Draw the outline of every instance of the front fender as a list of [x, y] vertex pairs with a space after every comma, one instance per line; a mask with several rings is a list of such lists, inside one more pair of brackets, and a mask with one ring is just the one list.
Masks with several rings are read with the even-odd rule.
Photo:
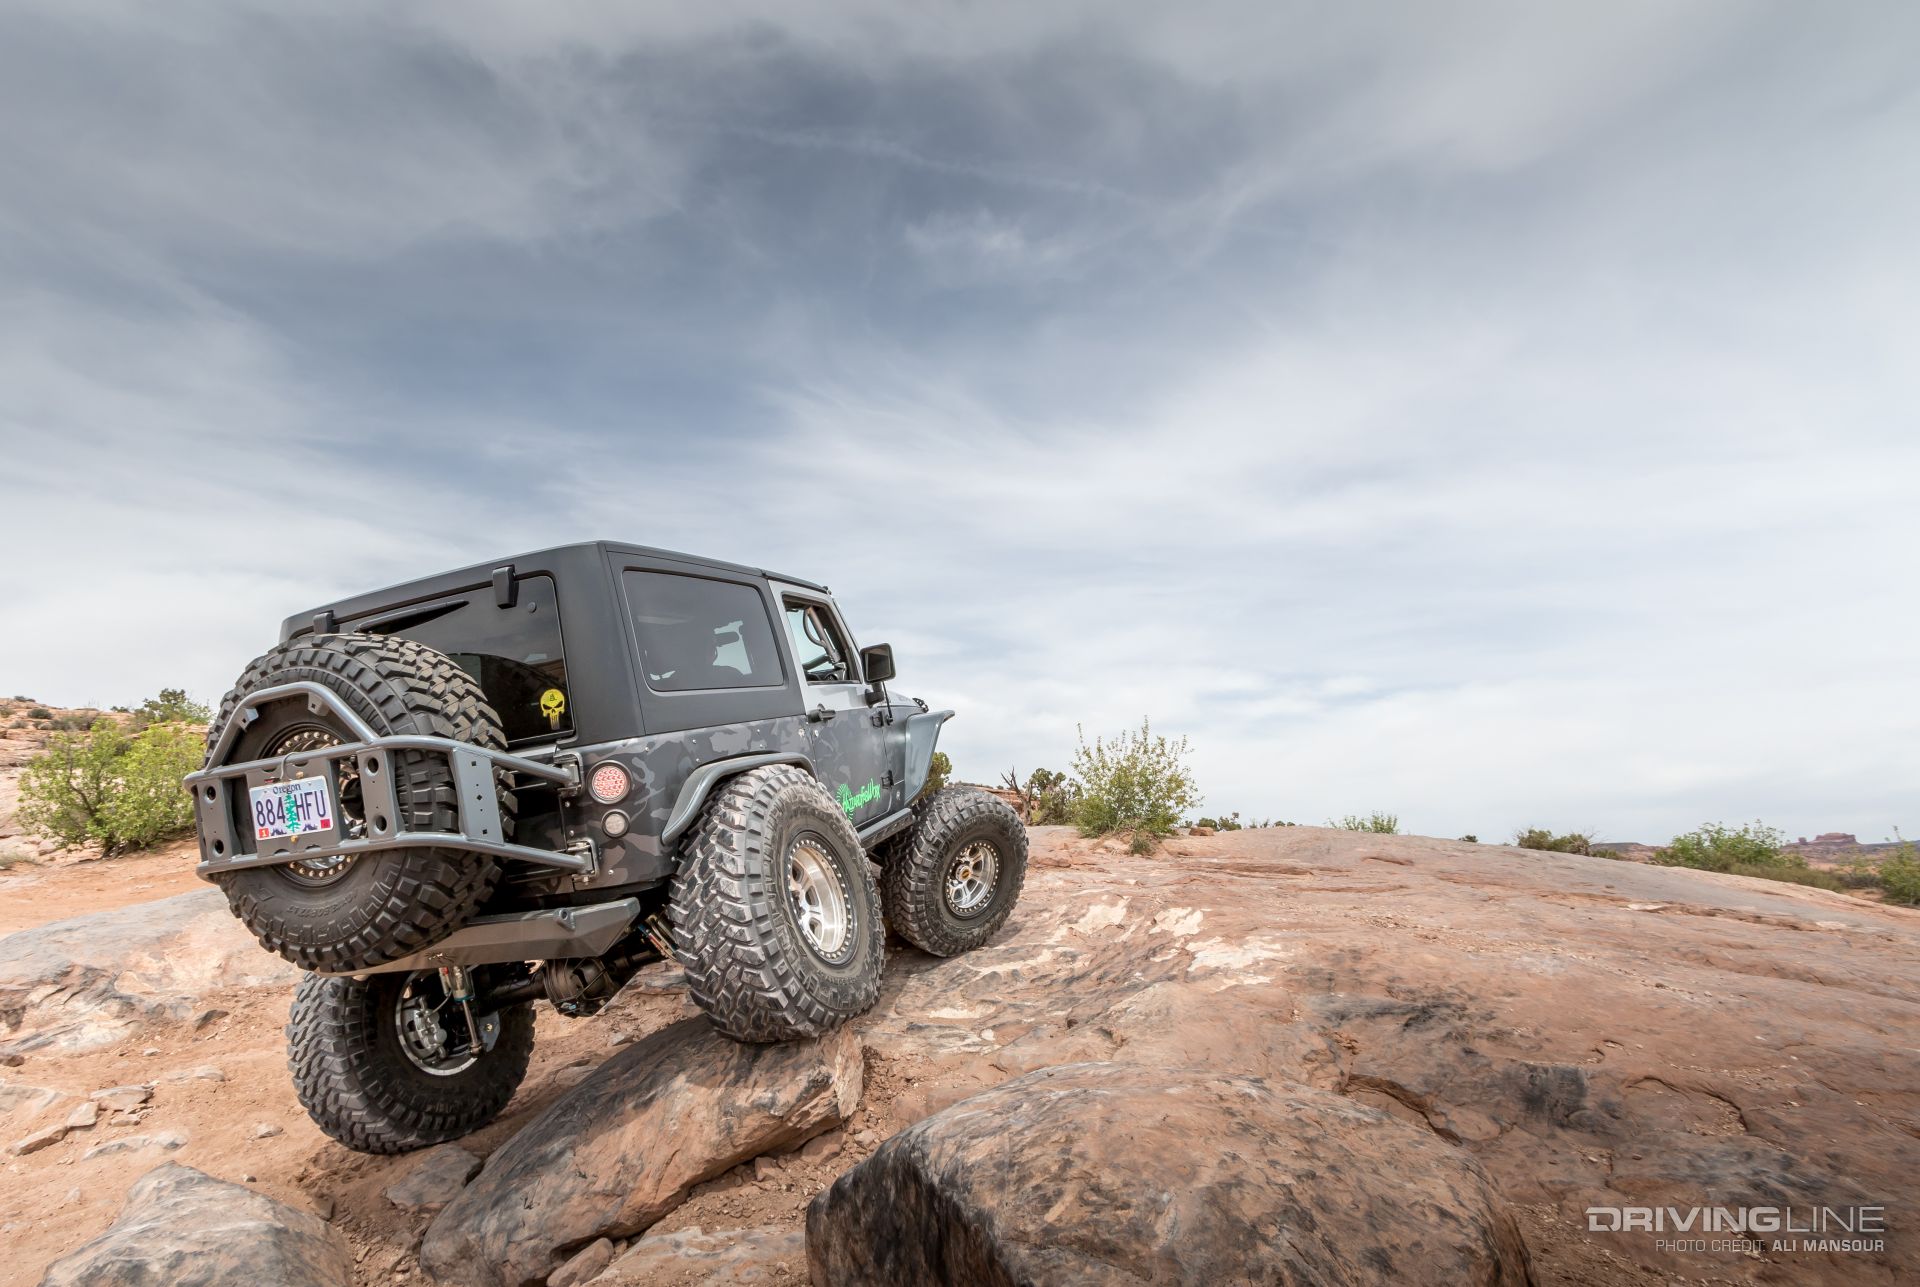
[[955, 714], [949, 710], [916, 713], [905, 720], [907, 741], [905, 760], [905, 798], [909, 803], [916, 799], [926, 783], [941, 726]]

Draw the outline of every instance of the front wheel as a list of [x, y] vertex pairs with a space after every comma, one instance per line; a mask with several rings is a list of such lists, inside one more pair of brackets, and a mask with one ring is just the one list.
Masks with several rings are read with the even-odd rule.
[[882, 890], [887, 923], [909, 942], [937, 956], [950, 957], [982, 945], [1006, 923], [1023, 885], [1028, 853], [1027, 831], [1016, 812], [1000, 799], [971, 787], [944, 787], [928, 803], [905, 842], [896, 846], [883, 871]]
[[352, 1150], [376, 1154], [399, 1153], [457, 1139], [491, 1122], [506, 1106], [526, 1074], [534, 1039], [534, 1018], [530, 1003], [515, 1004], [468, 1020], [463, 1005], [448, 996], [440, 970], [377, 973], [360, 979], [306, 975], [296, 991], [287, 1030], [290, 1066], [299, 1101], [324, 1132]]

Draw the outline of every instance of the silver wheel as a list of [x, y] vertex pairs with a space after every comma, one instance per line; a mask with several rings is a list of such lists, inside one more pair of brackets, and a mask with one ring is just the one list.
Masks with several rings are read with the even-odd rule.
[[414, 1066], [433, 1076], [452, 1076], [474, 1065], [484, 1047], [469, 1034], [461, 1005], [447, 997], [436, 972], [422, 970], [409, 979], [396, 1006], [395, 1017], [401, 1050]]
[[849, 898], [834, 859], [817, 840], [805, 836], [795, 841], [788, 855], [787, 889], [790, 908], [797, 925], [811, 949], [825, 960], [834, 961], [848, 954], [854, 933]]
[[999, 854], [994, 845], [984, 841], [978, 841], [963, 848], [948, 867], [944, 882], [945, 899], [949, 910], [958, 917], [973, 916], [984, 910], [992, 898], [999, 871]]

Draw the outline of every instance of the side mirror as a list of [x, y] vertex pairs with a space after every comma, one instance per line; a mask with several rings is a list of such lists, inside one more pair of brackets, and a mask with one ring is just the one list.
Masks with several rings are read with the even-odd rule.
[[893, 653], [890, 645], [882, 643], [868, 646], [859, 651], [866, 681], [870, 684], [879, 684], [894, 679], [896, 672]]

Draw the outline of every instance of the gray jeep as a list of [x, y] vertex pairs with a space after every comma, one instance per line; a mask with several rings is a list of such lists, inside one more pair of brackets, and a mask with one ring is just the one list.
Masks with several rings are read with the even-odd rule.
[[868, 1010], [878, 997], [886, 926], [925, 951], [948, 957], [984, 942], [1006, 922], [1023, 883], [1028, 845], [1019, 816], [996, 797], [964, 787], [922, 793], [945, 712], [889, 693], [895, 663], [887, 644], [857, 648], [826, 586], [749, 567], [602, 541], [518, 555], [326, 605], [286, 620], [280, 645], [246, 667], [211, 726], [205, 767], [185, 779], [195, 801], [202, 875], [222, 886], [234, 912], [265, 946], [307, 970], [288, 1025], [291, 1069], [302, 1103], [325, 1132], [357, 1151], [398, 1152], [456, 1138], [497, 1116], [528, 1067], [537, 999], [572, 1017], [596, 1013], [647, 961], [678, 960], [697, 1004], [727, 1036], [752, 1043], [816, 1036]]

